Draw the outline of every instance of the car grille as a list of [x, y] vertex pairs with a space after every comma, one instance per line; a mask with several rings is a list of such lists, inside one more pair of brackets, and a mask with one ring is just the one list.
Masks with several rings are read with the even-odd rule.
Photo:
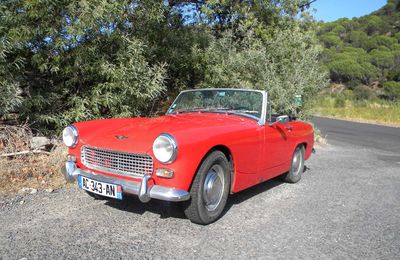
[[84, 165], [89, 168], [111, 173], [129, 176], [138, 177], [144, 176], [146, 174], [151, 174], [153, 171], [153, 160], [151, 156], [144, 154], [138, 154], [115, 151], [98, 148], [91, 147], [87, 146], [83, 146], [81, 150], [81, 160]]

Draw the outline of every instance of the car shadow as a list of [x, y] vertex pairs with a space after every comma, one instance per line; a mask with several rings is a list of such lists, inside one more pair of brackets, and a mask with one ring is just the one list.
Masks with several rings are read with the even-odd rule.
[[[137, 196], [133, 196], [125, 195], [123, 201], [117, 200], [105, 200], [105, 204], [109, 206], [114, 208], [132, 213], [141, 215], [145, 213], [145, 212], [149, 212], [160, 215], [160, 219], [169, 218], [174, 218], [187, 219], [183, 212], [182, 203], [170, 202], [153, 199], [147, 203], [141, 203]], [[285, 182], [282, 182], [279, 177], [275, 177], [277, 178], [272, 179], [249, 188], [243, 191], [230, 195], [227, 202], [226, 206], [221, 216], [225, 215], [233, 205], [240, 204], [247, 200], [271, 189], [280, 185]]]
[[132, 213], [141, 215], [147, 212], [151, 212], [160, 215], [160, 218], [164, 219], [165, 218], [178, 218], [185, 219], [186, 217], [184, 214], [180, 203], [177, 203], [153, 199], [147, 203], [143, 203], [135, 196], [130, 196], [125, 194], [123, 201], [117, 200], [106, 200], [105, 204], [114, 208]]
[[282, 181], [280, 177], [279, 176], [264, 182], [258, 184], [242, 191], [233, 194], [229, 196], [227, 203], [223, 212], [221, 216], [222, 217], [235, 205], [240, 204], [258, 195], [276, 187], [282, 184], [286, 184], [286, 183]]

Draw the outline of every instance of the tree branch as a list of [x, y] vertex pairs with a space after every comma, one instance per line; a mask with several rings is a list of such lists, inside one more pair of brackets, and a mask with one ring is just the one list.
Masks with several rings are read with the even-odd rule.
[[32, 154], [30, 153], [35, 154], [42, 154], [40, 153], [48, 155], [52, 154], [49, 152], [39, 150], [36, 150], [32, 151], [24, 151], [12, 153], [5, 154], [1, 154], [0, 157], [9, 157], [19, 155]]

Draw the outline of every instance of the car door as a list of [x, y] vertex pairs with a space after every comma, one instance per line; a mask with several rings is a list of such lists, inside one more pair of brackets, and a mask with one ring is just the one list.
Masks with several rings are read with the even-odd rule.
[[260, 164], [260, 173], [263, 179], [267, 179], [272, 178], [288, 170], [288, 166], [290, 165], [290, 161], [292, 154], [290, 150], [292, 139], [291, 134], [293, 126], [290, 122], [285, 124], [277, 123], [271, 126], [268, 123], [263, 126], [263, 133], [264, 137], [263, 144], [263, 159]]

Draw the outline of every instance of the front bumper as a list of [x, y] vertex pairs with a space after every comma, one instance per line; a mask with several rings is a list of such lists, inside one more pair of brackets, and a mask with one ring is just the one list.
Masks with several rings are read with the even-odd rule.
[[175, 202], [188, 200], [190, 198], [190, 194], [187, 191], [158, 185], [154, 185], [150, 186], [149, 181], [151, 180], [151, 176], [144, 176], [141, 182], [127, 180], [111, 177], [104, 175], [95, 173], [91, 171], [81, 169], [76, 166], [75, 162], [71, 161], [67, 161], [63, 170], [65, 179], [69, 182], [75, 181], [78, 177], [79, 174], [85, 177], [99, 181], [119, 185], [123, 188], [122, 189], [123, 193], [137, 195], [142, 203], [148, 202], [151, 198], [156, 199]]

